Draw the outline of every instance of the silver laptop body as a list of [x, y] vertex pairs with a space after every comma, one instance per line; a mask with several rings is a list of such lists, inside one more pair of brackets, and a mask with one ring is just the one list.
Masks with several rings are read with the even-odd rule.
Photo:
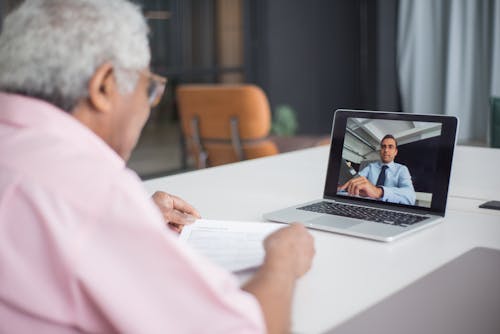
[[[330, 153], [323, 199], [300, 204], [262, 215], [266, 220], [285, 223], [300, 222], [310, 228], [370, 239], [389, 242], [436, 224], [441, 221], [445, 214], [449, 182], [458, 122], [456, 117], [384, 112], [349, 110], [340, 109], [335, 112], [332, 130]], [[345, 190], [338, 190], [350, 177], [355, 178], [361, 175], [375, 180], [373, 174], [365, 175], [384, 163], [377, 161], [377, 155], [381, 161], [380, 141], [387, 134], [392, 134], [397, 141], [397, 153], [394, 161], [398, 164], [395, 174], [405, 165], [410, 174], [411, 182], [403, 187], [395, 175], [391, 180], [393, 187], [380, 186], [388, 193], [387, 198], [383, 200], [350, 194]], [[391, 192], [394, 196], [389, 198]]]

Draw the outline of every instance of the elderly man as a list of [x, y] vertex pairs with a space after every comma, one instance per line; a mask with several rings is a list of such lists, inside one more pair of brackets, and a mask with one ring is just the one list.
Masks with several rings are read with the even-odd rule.
[[281, 332], [289, 330], [291, 301], [295, 283], [310, 267], [314, 251], [312, 237], [301, 224], [281, 229], [266, 239], [264, 246], [266, 250], [265, 263], [241, 289], [234, 277], [179, 242], [174, 233], [164, 226], [167, 221], [177, 231], [198, 212], [179, 198], [160, 192], [151, 200], [145, 192], [137, 176], [125, 166], [153, 104], [160, 99], [165, 81], [148, 71], [150, 55], [147, 37], [147, 26], [138, 8], [124, 0], [28, 0], [6, 18], [0, 38], [0, 333], [72, 333], [81, 332], [104, 333], [118, 332], [139, 333], [242, 333]]
[[396, 139], [393, 135], [387, 134], [382, 139], [380, 145], [380, 161], [371, 163], [359, 172], [358, 176], [351, 179], [339, 188], [340, 191], [346, 191], [351, 195], [368, 197], [388, 202], [411, 205], [415, 205], [416, 195], [412, 182], [410, 173], [407, 167], [401, 164], [395, 163], [394, 160], [398, 152]]

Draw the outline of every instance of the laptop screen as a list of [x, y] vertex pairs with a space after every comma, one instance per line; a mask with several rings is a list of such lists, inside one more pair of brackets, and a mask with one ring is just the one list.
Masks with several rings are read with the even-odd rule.
[[452, 156], [456, 133], [456, 117], [393, 113], [340, 110], [335, 114], [329, 165], [325, 190], [325, 197], [339, 199], [369, 202], [373, 204], [391, 205], [421, 209], [444, 214], [450, 174]]

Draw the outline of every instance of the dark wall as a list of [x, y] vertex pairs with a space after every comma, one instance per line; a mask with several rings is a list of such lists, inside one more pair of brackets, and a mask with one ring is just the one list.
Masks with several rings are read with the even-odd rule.
[[411, 143], [398, 146], [398, 154], [395, 160], [397, 162], [405, 165], [409, 168], [415, 190], [419, 192], [427, 192], [432, 193], [434, 181], [433, 178], [436, 174], [437, 161], [440, 141], [440, 136], [439, 136]]
[[401, 111], [401, 104], [398, 86], [397, 65], [397, 32], [398, 10], [398, 0], [378, 0], [377, 5], [376, 40], [377, 38], [376, 49], [377, 57], [376, 70], [376, 85], [377, 99], [376, 104], [379, 110], [394, 111]]
[[397, 0], [249, 0], [250, 18], [256, 18], [250, 25], [251, 37], [250, 49], [246, 54], [250, 70], [247, 76], [248, 81], [256, 83], [264, 88], [270, 100], [272, 107], [282, 104], [290, 104], [298, 113], [300, 132], [310, 134], [329, 133], [334, 109], [342, 108], [399, 110], [399, 104], [395, 72], [395, 43]]
[[353, 36], [359, 36], [359, 20], [353, 19], [357, 17], [358, 9], [358, 1], [338, 1], [322, 0], [300, 1], [273, 0], [268, 2], [267, 50], [268, 56], [268, 80], [264, 85], [272, 105], [289, 104], [298, 112], [300, 131], [304, 133], [326, 133], [330, 131], [333, 110], [341, 107], [348, 108], [359, 107], [360, 96], [359, 71], [359, 40]]

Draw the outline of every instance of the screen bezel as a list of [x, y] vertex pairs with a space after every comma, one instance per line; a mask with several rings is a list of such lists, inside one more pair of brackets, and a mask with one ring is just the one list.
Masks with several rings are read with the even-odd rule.
[[[324, 198], [344, 202], [348, 202], [365, 203], [371, 206], [378, 206], [400, 208], [414, 212], [421, 212], [432, 213], [444, 216], [447, 200], [453, 155], [456, 142], [456, 137], [458, 124], [458, 120], [455, 116], [413, 114], [398, 112], [364, 111], [356, 110], [340, 109], [335, 111], [331, 137], [331, 143], [329, 159], [324, 190]], [[367, 199], [356, 197], [345, 196], [337, 194], [337, 184], [339, 176], [341, 160], [343, 148], [347, 121], [349, 117], [401, 121], [433, 122], [442, 124], [439, 146], [438, 161], [436, 161], [435, 185], [430, 208], [410, 205], [376, 201], [371, 199]]]

